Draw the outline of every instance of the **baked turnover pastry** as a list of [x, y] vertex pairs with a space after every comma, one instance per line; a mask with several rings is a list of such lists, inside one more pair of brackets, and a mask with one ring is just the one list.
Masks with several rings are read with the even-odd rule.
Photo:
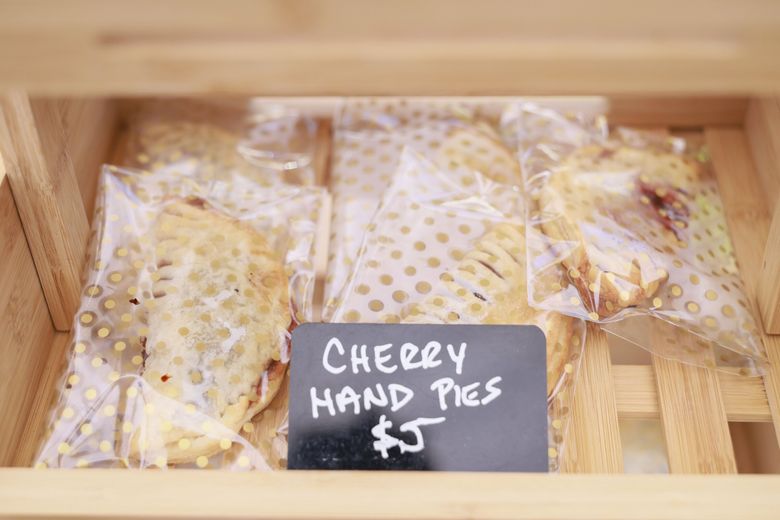
[[[541, 229], [551, 241], [551, 247], [566, 269], [568, 282], [576, 287], [591, 319], [596, 320], [607, 318], [626, 308], [638, 306], [653, 297], [668, 277], [670, 268], [656, 251], [664, 253], [677, 246], [683, 231], [689, 227], [692, 188], [700, 176], [700, 165], [684, 155], [655, 150], [634, 148], [618, 144], [588, 145], [577, 149], [552, 172], [538, 194]], [[626, 233], [637, 233], [633, 240]]]
[[447, 177], [465, 189], [471, 189], [465, 183], [474, 182], [473, 172], [479, 172], [483, 178], [511, 185], [521, 185], [522, 179], [519, 164], [513, 150], [505, 144], [491, 120], [476, 113], [474, 109], [458, 104], [424, 101], [390, 101], [378, 99], [366, 103], [360, 100], [348, 100], [342, 108], [334, 132], [331, 189], [333, 196], [333, 213], [328, 271], [325, 281], [323, 319], [330, 321], [346, 296], [345, 287], [359, 254], [359, 249], [368, 224], [367, 216], [373, 215], [402, 163], [403, 150], [413, 151], [432, 163]]
[[445, 273], [442, 278], [445, 288], [443, 294], [431, 295], [421, 302], [411, 306], [403, 321], [407, 323], [467, 323], [537, 325], [544, 331], [547, 341], [547, 395], [552, 395], [562, 375], [574, 347], [579, 346], [581, 339], [576, 330], [578, 320], [557, 313], [537, 310], [529, 307], [527, 297], [525, 240], [523, 226], [517, 224], [503, 223], [495, 226], [480, 239], [471, 251], [467, 252], [455, 268]]
[[[270, 403], [282, 382], [286, 368], [282, 361], [292, 320], [287, 278], [282, 263], [263, 237], [249, 227], [210, 208], [200, 200], [177, 200], [165, 204], [152, 230], [158, 270], [153, 274], [152, 299], [145, 303], [148, 334], [145, 338], [142, 395], [145, 406], [155, 411], [144, 416], [149, 428], [138, 428], [131, 440], [131, 456], [137, 458], [147, 450], [164, 449], [168, 463], [185, 463], [220, 451], [220, 429], [227, 428], [232, 434]], [[214, 420], [211, 426], [200, 425], [192, 431], [173, 419], [188, 407]]]
[[527, 215], [530, 301], [536, 306], [601, 323], [605, 329], [660, 356], [702, 366], [738, 368], [741, 373], [759, 374], [765, 359], [762, 347], [738, 271], [716, 183], [707, 160], [708, 152], [695, 137], [689, 140], [658, 133], [619, 128], [608, 132], [603, 120], [560, 115], [528, 106], [519, 122], [519, 142], [522, 152], [525, 187], [533, 205]]

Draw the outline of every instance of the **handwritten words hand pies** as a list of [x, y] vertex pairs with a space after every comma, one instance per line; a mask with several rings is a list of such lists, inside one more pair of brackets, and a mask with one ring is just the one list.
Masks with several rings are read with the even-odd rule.
[[284, 377], [288, 331], [292, 321], [287, 279], [282, 263], [262, 236], [238, 221], [227, 217], [197, 201], [171, 201], [162, 210], [152, 231], [158, 269], [153, 275], [152, 298], [145, 302], [148, 333], [145, 337], [141, 393], [145, 408], [144, 427], [138, 428], [131, 441], [131, 457], [138, 458], [159, 449], [165, 454], [168, 463], [186, 463], [218, 452], [223, 435], [234, 433], [268, 404], [276, 393]]
[[525, 240], [522, 226], [506, 223], [497, 225], [482, 237], [471, 251], [467, 252], [457, 266], [442, 276], [445, 288], [443, 292], [428, 297], [420, 303], [413, 305], [404, 319], [405, 323], [467, 323], [537, 325], [543, 330], [547, 339], [548, 395], [553, 393], [563, 374], [572, 353], [581, 342], [580, 321], [557, 313], [533, 309], [528, 304], [527, 297]]

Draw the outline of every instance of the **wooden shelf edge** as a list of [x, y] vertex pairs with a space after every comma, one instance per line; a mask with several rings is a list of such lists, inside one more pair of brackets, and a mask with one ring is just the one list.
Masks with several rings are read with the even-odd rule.
[[0, 471], [0, 517], [93, 518], [297, 518], [467, 518], [604, 519], [775, 518], [780, 506], [780, 476], [551, 475], [504, 473], [351, 472], [347, 471], [315, 472], [239, 473], [190, 470], [137, 472], [120, 470], [50, 470], [4, 469]]

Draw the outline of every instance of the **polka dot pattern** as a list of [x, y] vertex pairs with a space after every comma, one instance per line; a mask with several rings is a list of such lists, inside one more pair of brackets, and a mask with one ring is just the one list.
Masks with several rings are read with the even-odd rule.
[[238, 103], [229, 105], [190, 100], [168, 100], [156, 102], [146, 102], [133, 117], [126, 157], [127, 165], [154, 173], [185, 172], [188, 176], [201, 182], [229, 178], [237, 174], [250, 178], [258, 184], [267, 186], [281, 182], [303, 185], [313, 185], [315, 176], [312, 160], [315, 154], [317, 124], [314, 119], [303, 117], [292, 109], [267, 103], [257, 104]]
[[[503, 183], [520, 184], [519, 168], [512, 151], [503, 144], [495, 120], [474, 107], [461, 103], [372, 99], [368, 100], [347, 100], [341, 108], [335, 124], [331, 170], [331, 188], [333, 196], [333, 214], [323, 318], [329, 320], [341, 300], [340, 294], [353, 268], [367, 225], [399, 166], [403, 150], [409, 149], [420, 154], [454, 177], [460, 175], [459, 181], [464, 187], [476, 181], [474, 177], [462, 173], [478, 171], [485, 177]], [[398, 223], [401, 212], [388, 212], [384, 218]], [[401, 235], [409, 234], [413, 226], [399, 223]], [[449, 240], [448, 235], [432, 235], [431, 240], [439, 242]], [[428, 243], [414, 243], [416, 251], [424, 251]], [[387, 235], [376, 239], [386, 242], [393, 239]], [[433, 225], [433, 217], [429, 217], [428, 225]], [[400, 260], [400, 250], [393, 259]]]
[[[430, 293], [434, 285], [453, 263], [453, 253], [467, 250], [475, 240], [497, 223], [520, 213], [519, 198], [514, 188], [490, 182], [478, 173], [465, 171], [458, 174], [442, 171], [419, 154], [409, 151], [402, 156], [397, 173], [366, 235], [363, 247], [354, 263], [354, 271], [347, 284], [341, 304], [333, 310], [331, 321], [387, 322], [402, 314], [402, 310], [407, 303]], [[474, 185], [481, 185], [483, 190], [453, 192], [452, 182], [464, 178], [480, 179]], [[491, 201], [489, 208], [474, 200], [475, 193]], [[400, 232], [401, 228], [408, 229], [407, 233]], [[392, 219], [385, 215], [396, 215]]]
[[[604, 327], [662, 356], [707, 366], [730, 366], [754, 375], [760, 373], [764, 355], [757, 328], [742, 287], [715, 181], [704, 149], [682, 139], [663, 134], [619, 129], [609, 134], [604, 119], [558, 114], [528, 106], [513, 122], [522, 152], [525, 189], [532, 203], [528, 213], [528, 238], [532, 280], [531, 295], [537, 305], [601, 323]], [[679, 337], [677, 328], [689, 334], [690, 338]], [[654, 318], [644, 325], [643, 317]]]
[[[373, 220], [365, 224], [367, 230], [363, 244], [354, 262], [354, 268], [344, 290], [342, 302], [334, 310], [332, 322], [351, 322], [398, 323], [414, 314], [422, 301], [437, 307], [438, 314], [451, 323], [480, 323], [488, 321], [491, 307], [472, 293], [487, 290], [493, 280], [486, 278], [475, 279], [467, 292], [465, 284], [459, 288], [464, 294], [452, 294], [453, 270], [485, 235], [503, 223], [512, 222], [519, 227], [523, 211], [518, 190], [510, 185], [494, 183], [473, 170], [454, 172], [441, 169], [420, 154], [408, 150], [402, 154], [399, 166]], [[560, 428], [550, 430], [550, 466], [554, 471], [559, 468], [565, 432], [569, 419], [571, 388], [584, 339], [584, 329], [572, 337], [571, 356], [558, 384], [553, 386], [549, 402], [549, 416]], [[519, 243], [515, 243], [506, 244], [509, 253], [525, 259]], [[454, 299], [466, 301], [466, 295], [473, 300], [466, 309], [450, 305]], [[461, 266], [473, 276], [476, 271], [473, 264]], [[489, 261], [493, 252], [482, 251], [485, 262]], [[541, 312], [539, 318], [543, 323], [549, 313]], [[495, 323], [508, 323], [497, 317]], [[530, 316], [526, 323], [537, 323]], [[523, 290], [517, 297], [526, 298]]]
[[[287, 452], [283, 435], [276, 432], [283, 424], [283, 413], [260, 414], [237, 433], [223, 425], [204, 404], [207, 399], [221, 397], [215, 388], [181, 396], [182, 387], [163, 370], [152, 373], [147, 360], [152, 348], [161, 353], [172, 347], [161, 340], [151, 345], [150, 312], [161, 324], [174, 318], [160, 302], [161, 291], [170, 294], [182, 293], [182, 288], [167, 283], [166, 266], [158, 263], [165, 253], [162, 243], [155, 243], [153, 230], [162, 227], [159, 208], [166, 200], [191, 196], [202, 198], [218, 210], [257, 230], [282, 257], [297, 320], [311, 320], [314, 278], [312, 263], [314, 239], [323, 193], [319, 188], [258, 182], [258, 176], [229, 162], [229, 148], [235, 154], [236, 140], [222, 142], [212, 130], [183, 125], [170, 134], [161, 127], [143, 136], [143, 146], [158, 143], [135, 159], [152, 171], [106, 167], [101, 177], [87, 264], [89, 268], [74, 326], [69, 364], [52, 417], [49, 435], [41, 449], [38, 464], [47, 467], [167, 467], [175, 461], [176, 453], [165, 451], [165, 438], [190, 432], [179, 441], [178, 450], [209, 440], [215, 447], [213, 455], [199, 457], [187, 467], [200, 468], [270, 469], [282, 466]], [[206, 379], [210, 371], [223, 370], [230, 355], [238, 355], [267, 338], [246, 338], [241, 331], [257, 316], [242, 316], [240, 308], [231, 308], [223, 287], [207, 286], [204, 294], [182, 302], [184, 308], [201, 309], [206, 301], [225, 308], [236, 323], [220, 322], [221, 312], [193, 312], [193, 321], [173, 329], [175, 336], [188, 343], [203, 358], [202, 369], [187, 374], [194, 385]], [[243, 252], [216, 233], [204, 247], [222, 247], [224, 260], [205, 266], [203, 272], [228, 269], [229, 258], [238, 259]], [[149, 378], [171, 383], [167, 395], [151, 400]], [[201, 326], [213, 327], [219, 342], [207, 344], [194, 338]], [[280, 331], [278, 340], [283, 347], [278, 361], [287, 362], [287, 331]], [[171, 366], [183, 364], [181, 357], [171, 357]], [[225, 166], [218, 175], [211, 168], [219, 163]], [[182, 235], [180, 245], [186, 248], [189, 237]], [[192, 269], [191, 277], [209, 276]], [[287, 404], [274, 402], [266, 411]], [[136, 449], [140, 449], [140, 457], [129, 456]], [[259, 375], [265, 367], [254, 367]]]

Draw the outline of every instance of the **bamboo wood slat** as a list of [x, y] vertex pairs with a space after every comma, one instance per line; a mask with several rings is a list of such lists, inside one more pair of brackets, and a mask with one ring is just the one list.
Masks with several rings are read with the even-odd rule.
[[47, 357], [42, 361], [43, 365], [34, 396], [30, 403], [23, 429], [20, 428], [20, 433], [15, 452], [5, 460], [5, 464], [20, 467], [32, 467], [47, 430], [51, 411], [57, 399], [63, 372], [66, 368], [68, 359], [68, 348], [71, 344], [69, 334], [61, 332], [55, 332]]
[[[708, 128], [705, 133], [706, 138], [712, 157], [729, 228], [741, 274], [750, 301], [754, 302], [756, 293], [762, 280], [759, 276], [763, 252], [763, 244], [767, 243], [770, 224], [770, 215], [764, 196], [764, 192], [751, 158], [745, 132], [738, 128]], [[778, 442], [780, 444], [780, 336], [764, 335], [763, 338], [769, 363], [768, 372], [765, 378], [766, 392]]]
[[140, 0], [130, 3], [120, 0], [3, 0], [0, 4], [0, 89], [14, 87], [46, 95], [241, 93], [272, 95], [447, 95], [541, 93], [723, 93], [738, 94], [776, 91], [780, 86], [780, 4], [771, 0], [695, 0], [691, 1], [659, 0], [647, 3], [606, 0], [539, 2], [528, 0], [397, 0], [393, 2], [365, 2], [361, 0], [276, 0], [270, 1]]
[[670, 472], [675, 473], [737, 473], [736, 463], [718, 377], [712, 370], [683, 364], [653, 355], [653, 365], [656, 378], [661, 421], [665, 436]]
[[0, 257], [0, 360], [0, 415], [3, 419], [0, 429], [0, 465], [11, 465], [18, 443], [23, 440], [26, 414], [36, 398], [40, 373], [47, 360], [49, 347], [54, 336], [54, 330], [44, 296], [11, 193], [8, 180], [4, 174], [2, 156], [0, 158], [0, 246], [2, 250]]
[[[757, 288], [757, 299], [765, 330], [771, 334], [780, 334], [780, 205], [776, 205], [764, 252], [760, 276], [760, 283]], [[780, 135], [778, 135], [778, 144], [780, 144]]]
[[750, 99], [744, 117], [744, 127], [758, 176], [765, 191], [765, 199], [769, 208], [772, 208], [780, 196], [780, 96], [769, 96]]
[[587, 333], [586, 343], [573, 402], [572, 421], [569, 430], [568, 445], [563, 467], [565, 471], [573, 473], [621, 473], [623, 469], [623, 458], [620, 435], [618, 427], [618, 415], [611, 368], [610, 354], [605, 333], [590, 324]]
[[25, 93], [11, 90], [0, 97], [4, 120], [0, 120], [0, 151], [4, 157], [7, 174], [54, 325], [59, 330], [69, 330], [72, 318], [78, 308], [81, 288], [81, 271], [88, 233], [88, 223], [78, 184], [69, 155], [61, 121], [61, 115], [56, 103], [52, 101], [31, 102]]
[[767, 206], [771, 211], [774, 207], [774, 216], [764, 254], [761, 275], [761, 281], [757, 289], [757, 299], [766, 332], [780, 335], [780, 212], [777, 204], [780, 193], [780, 95], [754, 99], [750, 102], [745, 121], [745, 127], [756, 168], [766, 194]]
[[[780, 507], [780, 477], [719, 475], [695, 476], [448, 474], [332, 472], [218, 473], [203, 471], [132, 472], [117, 470], [94, 470], [70, 472], [0, 469], [0, 518], [10, 516], [119, 518], [178, 517], [263, 518], [359, 517], [400, 518], [480, 517], [499, 518], [774, 518]], [[605, 334], [591, 327], [574, 400], [564, 471], [582, 473], [622, 473], [623, 459], [618, 419], [660, 419], [666, 437], [670, 468], [673, 473], [733, 473], [738, 468], [727, 421], [778, 423], [780, 398], [780, 336], [764, 336], [772, 366], [764, 379], [739, 376], [734, 370], [713, 372], [655, 358], [650, 365], [613, 365]], [[594, 100], [594, 106], [611, 106], [619, 122], [643, 126], [675, 126], [698, 135], [704, 126], [742, 275], [752, 300], [767, 277], [759, 274], [772, 218], [770, 189], [775, 174], [766, 169], [767, 144], [776, 142], [755, 103], [741, 98], [631, 98], [619, 96]], [[0, 354], [15, 356], [15, 364], [0, 363], [0, 375], [8, 373], [9, 383], [0, 377], [0, 411], [16, 420], [0, 426], [0, 463], [29, 465], [45, 430], [52, 398], [56, 397], [69, 343], [67, 333], [54, 331], [44, 298], [45, 276], [33, 292], [19, 299], [11, 286], [35, 287], [35, 246], [22, 207], [19, 213], [30, 245], [27, 249], [18, 215], [13, 227], [15, 211], [9, 185], [0, 168], [0, 237], [20, 254], [0, 260], [0, 294], [0, 331], [13, 330], [27, 350], [19, 351], [0, 334]], [[82, 222], [83, 205], [89, 205], [101, 157], [121, 158], [124, 137], [113, 100], [60, 100], [29, 104], [27, 131], [40, 153], [45, 144], [55, 145], [50, 154], [60, 153], [65, 166], [45, 169], [38, 185], [57, 180], [52, 205], [62, 222]], [[318, 183], [326, 183], [331, 126], [327, 121], [320, 128], [315, 159]], [[297, 99], [320, 117], [331, 114], [338, 98]], [[28, 308], [37, 313], [35, 329], [19, 327]], [[10, 164], [16, 168], [19, 143], [13, 144]], [[81, 203], [81, 214], [67, 207], [73, 199]], [[55, 163], [51, 156], [40, 155], [45, 166]], [[321, 257], [316, 267], [320, 278], [324, 267]], [[13, 182], [16, 205], [22, 200]], [[550, 100], [556, 103], [576, 103], [568, 100]], [[7, 132], [0, 140], [11, 141]], [[769, 245], [768, 258], [775, 258]]]
[[691, 519], [732, 520], [736, 518], [775, 519], [780, 505], [780, 476], [690, 476], [564, 475], [553, 477], [528, 474], [402, 472], [295, 471], [274, 473], [251, 472], [247, 473], [220, 472], [218, 479], [210, 471], [184, 470], [172, 472], [112, 471], [109, 479], [106, 470], [53, 471], [0, 469], [0, 515], [9, 517], [144, 518], [245, 518], [268, 519], [291, 518], [357, 518], [398, 519], [410, 518], [571, 519]]
[[[614, 377], [615, 398], [619, 417], [626, 419], [659, 419], [661, 414], [657, 387], [653, 367], [642, 365], [613, 365], [612, 370]], [[720, 370], [716, 372], [728, 421], [739, 422], [771, 422], [771, 416], [762, 379], [758, 377], [746, 377], [733, 372]]]
[[67, 150], [70, 156], [78, 183], [87, 218], [91, 219], [94, 207], [97, 184], [97, 172], [105, 161], [116, 137], [117, 113], [115, 100], [102, 98], [79, 98], [56, 101], [61, 114], [62, 126], [66, 141]]

